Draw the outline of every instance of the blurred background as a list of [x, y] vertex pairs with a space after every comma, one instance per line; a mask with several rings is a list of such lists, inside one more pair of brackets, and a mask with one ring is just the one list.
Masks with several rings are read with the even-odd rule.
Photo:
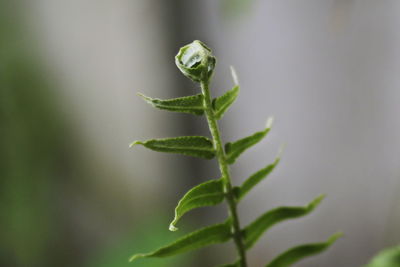
[[140, 147], [128, 149], [132, 140], [209, 133], [204, 118], [155, 110], [139, 99], [135, 93], [141, 92], [152, 97], [167, 98], [195, 94], [199, 89], [180, 74], [174, 63], [174, 56], [180, 47], [197, 38], [212, 47], [218, 62], [212, 86], [215, 97], [232, 87], [229, 65], [236, 67], [241, 84], [241, 95], [221, 122], [222, 136], [225, 141], [232, 141], [262, 129], [268, 116], [274, 115], [276, 124], [266, 140], [245, 153], [232, 168], [234, 183], [239, 184], [255, 171], [272, 162], [281, 144], [288, 143], [279, 167], [240, 204], [241, 224], [246, 225], [266, 210], [282, 205], [303, 205], [322, 193], [329, 195], [321, 206], [310, 216], [281, 224], [271, 229], [249, 253], [250, 266], [262, 266], [280, 252], [297, 244], [323, 240], [340, 229], [346, 235], [325, 253], [301, 262], [295, 266], [361, 266], [382, 248], [400, 243], [400, 121], [399, 117], [400, 25], [400, 2], [396, 0], [311, 0], [307, 1], [257, 0], [130, 0], [99, 1], [89, 0], [0, 0], [0, 266], [10, 267], [63, 266], [93, 267], [148, 266], [211, 266], [232, 261], [235, 257], [232, 244], [224, 244], [169, 259], [138, 261], [129, 265], [127, 260], [134, 252], [146, 252], [198, 227], [223, 220], [226, 216], [225, 205], [194, 211], [183, 218], [179, 232], [167, 231], [176, 203], [189, 188], [211, 178], [218, 178], [218, 169], [215, 162], [153, 152]]

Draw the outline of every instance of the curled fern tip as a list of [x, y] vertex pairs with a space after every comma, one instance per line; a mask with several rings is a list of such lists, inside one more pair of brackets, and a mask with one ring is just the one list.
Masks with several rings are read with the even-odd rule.
[[172, 222], [169, 226], [169, 230], [174, 232], [175, 231], [176, 231], [180, 228], [175, 227]]

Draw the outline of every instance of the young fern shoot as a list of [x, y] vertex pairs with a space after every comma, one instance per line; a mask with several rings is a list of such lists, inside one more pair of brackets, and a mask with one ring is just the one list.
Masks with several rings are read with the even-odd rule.
[[[222, 266], [229, 267], [247, 267], [246, 251], [250, 249], [267, 230], [279, 222], [304, 216], [311, 212], [317, 207], [325, 196], [319, 196], [306, 206], [294, 207], [279, 207], [266, 212], [248, 225], [242, 228], [240, 224], [237, 208], [239, 202], [276, 167], [280, 159], [280, 154], [274, 162], [250, 176], [241, 186], [233, 186], [229, 165], [233, 164], [243, 152], [259, 142], [268, 134], [272, 125], [272, 118], [268, 119], [266, 128], [254, 134], [236, 141], [223, 144], [218, 126], [218, 122], [238, 96], [239, 90], [239, 83], [235, 72], [232, 68], [232, 75], [235, 84], [233, 88], [221, 96], [213, 99], [210, 93], [209, 85], [216, 64], [216, 60], [211, 51], [204, 43], [197, 40], [181, 48], [175, 59], [177, 66], [184, 75], [200, 85], [201, 93], [196, 95], [166, 100], [155, 99], [139, 94], [143, 99], [154, 107], [165, 110], [191, 114], [206, 117], [212, 138], [200, 136], [190, 136], [142, 141], [135, 141], [131, 145], [142, 145], [149, 149], [162, 152], [175, 153], [207, 159], [217, 158], [221, 174], [220, 178], [211, 180], [198, 185], [187, 192], [182, 198], [175, 209], [175, 216], [168, 228], [172, 231], [178, 231], [177, 224], [184, 214], [196, 208], [218, 205], [225, 200], [228, 206], [229, 216], [225, 222], [209, 226], [190, 233], [178, 239], [174, 242], [149, 253], [136, 254], [131, 257], [130, 262], [139, 258], [154, 257], [167, 257], [202, 248], [207, 246], [232, 240], [235, 244], [238, 258], [233, 263]], [[302, 245], [289, 249], [264, 266], [269, 267], [283, 267], [290, 266], [304, 257], [316, 254], [328, 248], [342, 234], [338, 233], [331, 236], [326, 242]]]

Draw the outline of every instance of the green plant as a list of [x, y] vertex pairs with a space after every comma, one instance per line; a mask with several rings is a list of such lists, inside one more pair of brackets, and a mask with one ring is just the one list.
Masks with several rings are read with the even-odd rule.
[[[145, 101], [157, 108], [170, 111], [188, 113], [196, 115], [205, 115], [211, 132], [212, 139], [201, 136], [188, 136], [182, 137], [133, 142], [131, 146], [140, 144], [152, 150], [172, 153], [176, 153], [208, 159], [217, 158], [221, 174], [221, 178], [208, 181], [196, 186], [186, 193], [179, 202], [175, 210], [175, 216], [169, 228], [172, 232], [177, 230], [176, 224], [184, 214], [195, 208], [216, 205], [226, 200], [229, 212], [229, 217], [225, 222], [200, 229], [189, 234], [168, 245], [150, 253], [136, 254], [131, 257], [130, 261], [140, 258], [151, 257], [166, 257], [201, 248], [213, 244], [226, 242], [233, 239], [237, 250], [238, 257], [237, 262], [223, 266], [238, 266], [243, 267], [247, 266], [246, 251], [253, 246], [264, 232], [274, 225], [285, 220], [301, 217], [313, 211], [324, 197], [320, 196], [304, 207], [278, 207], [263, 214], [248, 226], [241, 228], [237, 211], [237, 205], [249, 191], [265, 178], [275, 167], [280, 159], [279, 155], [274, 162], [252, 175], [240, 186], [232, 186], [229, 165], [234, 164], [236, 160], [243, 152], [263, 139], [271, 129], [272, 119], [268, 119], [265, 129], [243, 139], [223, 145], [220, 135], [217, 120], [221, 119], [225, 112], [236, 99], [239, 92], [239, 86], [237, 76], [232, 68], [232, 74], [235, 86], [220, 97], [212, 99], [210, 95], [209, 84], [217, 61], [207, 46], [199, 41], [195, 41], [190, 44], [182, 47], [175, 58], [176, 64], [183, 74], [195, 82], [200, 84], [201, 93], [196, 95], [166, 100], [155, 99], [141, 95]], [[281, 267], [288, 266], [307, 256], [321, 252], [330, 246], [340, 235], [339, 233], [330, 237], [326, 242], [304, 245], [293, 248], [282, 254], [265, 266], [269, 267]]]
[[398, 246], [387, 248], [381, 251], [371, 260], [369, 264], [364, 267], [399, 267], [400, 265], [400, 245], [398, 245]]

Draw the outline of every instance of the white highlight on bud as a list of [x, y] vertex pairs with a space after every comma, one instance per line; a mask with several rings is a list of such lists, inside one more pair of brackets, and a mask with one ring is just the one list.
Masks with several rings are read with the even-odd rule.
[[239, 80], [236, 72], [233, 66], [230, 66], [231, 73], [233, 80], [235, 84], [235, 85], [239, 85]]

